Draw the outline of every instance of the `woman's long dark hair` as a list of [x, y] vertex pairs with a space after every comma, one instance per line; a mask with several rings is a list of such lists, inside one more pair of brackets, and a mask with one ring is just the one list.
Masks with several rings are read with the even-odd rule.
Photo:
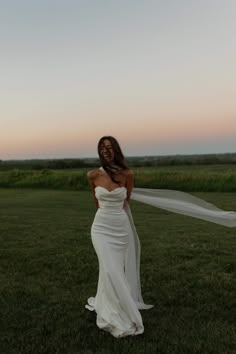
[[[125, 161], [125, 158], [120, 146], [117, 140], [112, 136], [103, 136], [99, 141], [97, 146], [98, 152], [99, 157], [101, 165], [108, 174], [112, 180], [114, 182], [118, 184], [121, 183], [115, 179], [115, 177], [118, 173], [122, 173], [122, 169], [123, 170], [129, 169]], [[112, 164], [108, 164], [106, 160], [103, 157], [101, 153], [101, 149], [104, 144], [104, 140], [109, 140], [111, 144], [114, 154], [114, 159]]]

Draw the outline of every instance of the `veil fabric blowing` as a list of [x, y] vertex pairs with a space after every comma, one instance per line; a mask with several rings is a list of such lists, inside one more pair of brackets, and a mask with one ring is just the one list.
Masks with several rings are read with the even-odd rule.
[[131, 199], [163, 209], [180, 214], [189, 216], [204, 220], [229, 227], [236, 227], [236, 212], [232, 211], [225, 211], [219, 208], [212, 204], [190, 194], [183, 192], [174, 190], [158, 189], [134, 188], [131, 197]]
[[[184, 192], [172, 190], [158, 189], [134, 188], [131, 195], [131, 199], [140, 202], [156, 207], [180, 214], [189, 216], [204, 220], [229, 227], [236, 227], [236, 212], [232, 211], [225, 211], [212, 204], [190, 194]], [[125, 273], [130, 286], [130, 288], [132, 295], [140, 309], [150, 308], [153, 305], [146, 305], [143, 300], [141, 292], [140, 275], [140, 244], [139, 239], [133, 220], [131, 210], [128, 204], [125, 208], [130, 223], [129, 240], [129, 244], [125, 262]]]

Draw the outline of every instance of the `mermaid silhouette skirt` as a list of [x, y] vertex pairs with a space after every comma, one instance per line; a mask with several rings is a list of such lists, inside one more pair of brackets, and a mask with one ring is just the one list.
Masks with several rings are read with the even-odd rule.
[[[107, 331], [116, 337], [121, 337], [129, 335], [135, 335], [143, 333], [144, 329], [141, 316], [139, 309], [148, 309], [153, 306], [144, 304], [142, 297], [139, 277], [140, 249], [139, 240], [135, 228], [129, 207], [124, 210], [123, 205], [126, 198], [127, 192], [125, 187], [120, 187], [110, 192], [102, 187], [96, 187], [95, 191], [99, 204], [99, 208], [96, 214], [92, 227], [92, 242], [98, 258], [99, 266], [99, 277], [96, 296], [89, 298], [86, 308], [97, 313], [97, 323], [98, 327]], [[232, 211], [225, 211], [203, 200], [189, 194], [178, 191], [134, 188], [131, 198], [134, 200], [177, 213], [194, 217], [212, 222], [229, 227], [236, 227], [236, 212]]]
[[[92, 311], [96, 311], [97, 317], [96, 323], [99, 328], [109, 332], [115, 337], [121, 337], [129, 335], [135, 335], [143, 333], [144, 329], [141, 315], [139, 309], [147, 309], [153, 306], [144, 304], [141, 296], [138, 292], [139, 284], [137, 284], [139, 280], [135, 280], [136, 284], [132, 283], [136, 277], [135, 271], [131, 268], [137, 266], [134, 264], [129, 265], [130, 246], [133, 241], [131, 237], [133, 231], [131, 227], [129, 217], [123, 207], [126, 196], [126, 191], [125, 187], [121, 187], [117, 188], [111, 192], [102, 187], [96, 187], [95, 192], [99, 202], [99, 206], [91, 230], [92, 242], [98, 258], [99, 268], [99, 276], [96, 296], [89, 298], [86, 308]], [[132, 261], [135, 262], [135, 256]]]

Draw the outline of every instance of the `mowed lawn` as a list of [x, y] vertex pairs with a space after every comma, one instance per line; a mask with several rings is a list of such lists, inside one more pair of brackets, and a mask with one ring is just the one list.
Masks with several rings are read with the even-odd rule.
[[[236, 228], [228, 228], [203, 221], [175, 214], [136, 202], [131, 203], [133, 215], [142, 246], [141, 263], [141, 278], [144, 301], [156, 305], [152, 310], [142, 312], [145, 329], [144, 335], [117, 339], [97, 328], [95, 322], [95, 314], [88, 311], [84, 307], [89, 296], [95, 295], [98, 275], [98, 264], [90, 239], [90, 229], [95, 211], [91, 193], [86, 191], [65, 191], [18, 189], [0, 189], [0, 353], [64, 354], [81, 353], [87, 354], [102, 353], [112, 354], [116, 353], [175, 354], [212, 353], [229, 354], [236, 353]], [[201, 193], [197, 194], [227, 210], [236, 210], [236, 195], [232, 193]]]

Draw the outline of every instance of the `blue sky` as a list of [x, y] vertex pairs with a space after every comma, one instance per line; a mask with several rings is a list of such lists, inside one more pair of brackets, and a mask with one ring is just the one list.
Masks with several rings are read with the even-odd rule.
[[236, 2], [231, 0], [212, 0], [112, 1], [21, 1], [11, 0], [0, 5], [0, 35], [1, 51], [0, 66], [1, 74], [0, 89], [1, 95], [0, 116], [0, 159], [73, 157], [96, 156], [96, 144], [101, 135], [109, 134], [117, 137], [127, 155], [145, 155], [232, 152], [236, 152], [236, 102], [235, 97], [236, 69], [235, 65], [236, 49]]

